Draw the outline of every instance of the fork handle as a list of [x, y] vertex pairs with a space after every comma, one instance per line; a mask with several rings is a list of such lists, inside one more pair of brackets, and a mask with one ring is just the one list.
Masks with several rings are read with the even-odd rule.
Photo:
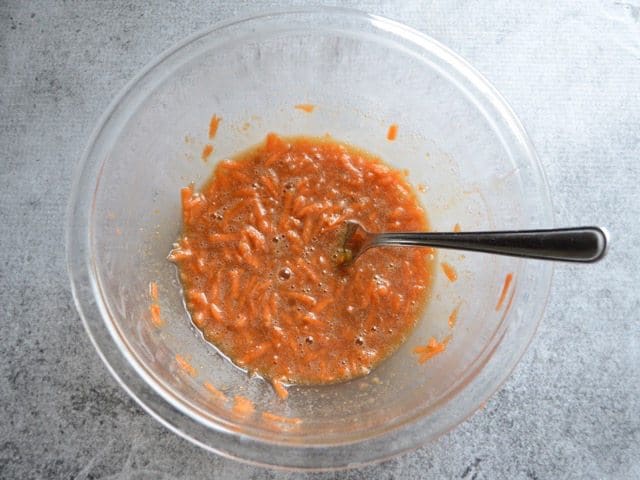
[[409, 233], [392, 232], [377, 234], [367, 247], [390, 245], [425, 246], [492, 253], [518, 257], [589, 263], [596, 262], [605, 256], [609, 241], [609, 233], [603, 228], [590, 226], [570, 228], [487, 232], [461, 232], [457, 233], [439, 232], [423, 233], [419, 232]]

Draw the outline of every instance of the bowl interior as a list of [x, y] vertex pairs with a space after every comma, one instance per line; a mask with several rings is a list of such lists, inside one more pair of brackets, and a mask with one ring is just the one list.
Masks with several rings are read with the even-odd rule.
[[[137, 79], [114, 107], [89, 150], [81, 182], [86, 184], [86, 255], [92, 293], [112, 342], [147, 387], [130, 387], [137, 399], [160, 398], [187, 419], [193, 433], [182, 432], [212, 449], [265, 463], [282, 462], [256, 446], [308, 447], [322, 449], [363, 442], [418, 423], [427, 431], [411, 434], [413, 445], [438, 435], [470, 414], [504, 379], [530, 340], [546, 297], [551, 269], [545, 265], [504, 257], [439, 250], [430, 302], [409, 339], [394, 355], [366, 377], [338, 385], [318, 387], [291, 387], [288, 401], [278, 400], [268, 382], [247, 376], [205, 342], [185, 312], [175, 268], [165, 258], [180, 233], [180, 188], [192, 181], [201, 186], [217, 162], [261, 141], [270, 130], [286, 135], [330, 135], [379, 155], [392, 166], [408, 170], [434, 230], [451, 231], [456, 222], [465, 230], [504, 229], [551, 225], [544, 181], [518, 122], [485, 82], [455, 56], [431, 40], [394, 23], [367, 15], [317, 11], [272, 15], [231, 24], [189, 40]], [[256, 414], [241, 418], [203, 386], [207, 381], [230, 397], [244, 395], [255, 404]], [[411, 350], [434, 336], [439, 339], [452, 335], [446, 352], [421, 365]], [[213, 157], [207, 164], [200, 157], [212, 113], [222, 117]], [[149, 282], [158, 283], [163, 328], [156, 328], [150, 320]], [[371, 449], [353, 461], [368, 460], [412, 446], [405, 440]], [[500, 310], [495, 308], [507, 273], [513, 273], [515, 279]], [[444, 260], [456, 268], [459, 280], [450, 283], [438, 266]], [[389, 142], [385, 133], [392, 122], [400, 125], [397, 141]], [[195, 368], [191, 376], [174, 360], [179, 354]], [[302, 420], [298, 423], [275, 421], [263, 412]], [[248, 453], [234, 442], [239, 437], [255, 447]], [[303, 102], [317, 107], [309, 114], [293, 107]], [[290, 465], [307, 466], [309, 456], [291, 459]], [[448, 327], [449, 314], [459, 307], [455, 328]], [[341, 462], [335, 459], [313, 459], [320, 467]]]

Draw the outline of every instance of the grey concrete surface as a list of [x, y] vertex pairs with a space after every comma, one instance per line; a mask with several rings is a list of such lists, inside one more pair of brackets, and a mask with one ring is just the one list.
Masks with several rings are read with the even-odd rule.
[[108, 373], [91, 346], [72, 303], [64, 261], [63, 219], [74, 167], [96, 121], [116, 93], [143, 66], [180, 39], [214, 22], [283, 4], [201, 0], [161, 2], [131, 1], [1, 1], [0, 15], [0, 478], [36, 478], [111, 479], [288, 478], [442, 478], [477, 479], [640, 478], [640, 299], [639, 286], [640, 138], [640, 4], [635, 0], [620, 2], [407, 1], [392, 3], [370, 0], [348, 3], [352, 6], [397, 19], [435, 37], [468, 59], [505, 95], [530, 133], [547, 171], [558, 224], [604, 224], [611, 230], [614, 244], [606, 261], [590, 267], [558, 265], [551, 298], [538, 335], [512, 377], [480, 412], [436, 443], [390, 461], [358, 471], [317, 474], [290, 474], [247, 466], [206, 453], [164, 429], [127, 397]]

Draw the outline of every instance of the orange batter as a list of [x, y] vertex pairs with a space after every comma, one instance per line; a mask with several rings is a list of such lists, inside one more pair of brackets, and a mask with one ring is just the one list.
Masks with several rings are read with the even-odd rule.
[[184, 232], [169, 258], [178, 265], [187, 305], [193, 321], [207, 339], [240, 366], [275, 381], [274, 386], [283, 383], [321, 384], [337, 382], [366, 374], [396, 348], [409, 334], [424, 306], [431, 281], [430, 249], [378, 248], [364, 253], [351, 267], [338, 267], [336, 256], [346, 220], [357, 220], [369, 231], [423, 231], [428, 229], [425, 215], [403, 173], [390, 168], [367, 153], [325, 138], [283, 138], [269, 133], [264, 143], [232, 159], [219, 163], [211, 179], [198, 194], [191, 185], [182, 191]]

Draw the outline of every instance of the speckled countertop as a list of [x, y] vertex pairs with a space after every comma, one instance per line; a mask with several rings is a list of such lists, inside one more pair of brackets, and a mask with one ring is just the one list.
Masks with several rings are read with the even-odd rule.
[[[550, 302], [536, 338], [511, 378], [480, 412], [438, 442], [385, 463], [358, 471], [318, 474], [317, 478], [445, 478], [476, 479], [640, 478], [640, 247], [640, 227], [640, 3], [632, 2], [393, 1], [346, 2], [353, 7], [394, 18], [427, 33], [463, 55], [503, 93], [528, 129], [548, 174], [557, 224], [601, 224], [610, 228], [614, 241], [607, 260], [589, 268], [561, 264], [556, 270]], [[188, 479], [211, 478], [316, 478], [313, 474], [288, 474], [247, 466], [209, 454], [164, 429], [127, 397], [108, 373], [89, 342], [72, 302], [64, 261], [63, 220], [72, 173], [93, 126], [114, 95], [144, 65], [180, 39], [214, 22], [284, 4], [202, 0], [164, 2], [5, 0], [0, 3], [0, 360], [0, 478], [39, 478]]]

